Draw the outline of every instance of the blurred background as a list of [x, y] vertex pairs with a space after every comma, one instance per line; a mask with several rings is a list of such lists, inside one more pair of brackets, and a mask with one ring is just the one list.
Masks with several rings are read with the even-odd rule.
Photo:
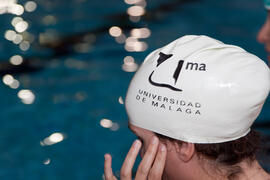
[[[0, 73], [1, 77], [0, 90], [0, 178], [4, 180], [71, 180], [102, 179], [104, 154], [111, 153], [113, 157], [113, 169], [117, 176], [127, 152], [135, 137], [127, 128], [127, 116], [125, 112], [123, 103], [129, 82], [140, 64], [151, 51], [187, 34], [207, 35], [229, 44], [238, 45], [265, 60], [267, 59], [263, 46], [256, 41], [256, 34], [266, 18], [266, 11], [261, 0], [147, 0], [102, 0], [37, 0], [33, 1], [23, 0], [0, 0]], [[266, 158], [270, 153], [270, 100], [268, 99], [261, 114], [253, 127], [262, 132], [266, 138], [266, 151], [261, 156], [261, 162], [266, 169], [270, 170], [270, 160]]]

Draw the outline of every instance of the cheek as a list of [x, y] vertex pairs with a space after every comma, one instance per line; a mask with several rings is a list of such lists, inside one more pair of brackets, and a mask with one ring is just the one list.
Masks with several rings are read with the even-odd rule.
[[163, 178], [164, 180], [169, 179], [179, 179], [179, 176], [178, 178], [176, 177], [175, 176], [176, 173], [174, 172], [181, 170], [177, 168], [178, 166], [177, 167], [178, 162], [175, 160], [178, 159], [169, 152], [167, 152], [166, 162], [165, 165], [163, 173]]

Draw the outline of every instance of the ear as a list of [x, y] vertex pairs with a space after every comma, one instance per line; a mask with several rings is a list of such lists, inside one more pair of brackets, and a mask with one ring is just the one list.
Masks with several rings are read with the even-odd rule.
[[195, 153], [195, 147], [193, 143], [183, 142], [182, 142], [181, 146], [176, 142], [174, 142], [174, 146], [178, 156], [182, 161], [186, 162], [190, 161]]

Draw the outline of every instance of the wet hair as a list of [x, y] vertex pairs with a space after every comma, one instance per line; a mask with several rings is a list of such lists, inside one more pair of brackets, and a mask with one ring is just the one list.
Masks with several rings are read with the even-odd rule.
[[[236, 140], [222, 143], [206, 144], [200, 144], [194, 143], [196, 152], [199, 158], [203, 160], [205, 158], [214, 162], [215, 168], [217, 170], [222, 169], [226, 171], [226, 175], [229, 180], [237, 179], [238, 176], [242, 171], [241, 167], [237, 164], [245, 160], [251, 164], [256, 158], [256, 154], [261, 148], [261, 137], [260, 133], [252, 129], [247, 135], [243, 137]], [[156, 133], [160, 140], [166, 142], [166, 140], [172, 141], [173, 143], [175, 140], [180, 147], [182, 145], [183, 141], [178, 140]]]

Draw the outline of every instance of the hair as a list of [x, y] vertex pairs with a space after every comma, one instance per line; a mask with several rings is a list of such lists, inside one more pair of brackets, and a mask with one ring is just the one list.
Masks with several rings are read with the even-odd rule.
[[[214, 163], [216, 170], [222, 169], [226, 171], [226, 175], [229, 180], [237, 179], [238, 175], [242, 172], [242, 168], [237, 164], [245, 160], [250, 163], [254, 161], [256, 158], [257, 151], [261, 149], [261, 141], [262, 141], [260, 133], [252, 129], [247, 135], [236, 140], [222, 143], [206, 144], [202, 144], [194, 143], [196, 152], [199, 158], [203, 160], [205, 158], [209, 160]], [[167, 140], [172, 141], [176, 141], [180, 147], [184, 141], [174, 139], [160, 134], [155, 133], [160, 139], [162, 141]]]

